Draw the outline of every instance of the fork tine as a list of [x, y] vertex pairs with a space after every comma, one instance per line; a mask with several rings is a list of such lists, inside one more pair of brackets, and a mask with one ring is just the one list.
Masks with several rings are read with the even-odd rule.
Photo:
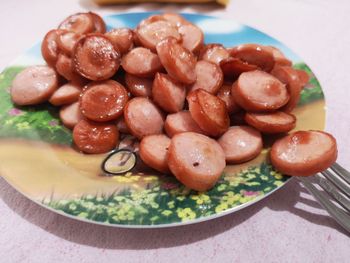
[[[336, 185], [332, 180], [326, 180], [330, 178], [326, 177], [328, 178], [324, 178], [318, 174], [317, 173], [314, 177], [319, 185], [331, 196], [342, 206], [348, 211], [350, 212], [350, 199], [338, 190], [335, 185]], [[348, 190], [349, 192], [349, 188], [348, 186]], [[324, 174], [323, 171], [322, 174]]]
[[335, 205], [329, 200], [329, 196], [325, 193], [320, 191], [305, 178], [301, 177], [297, 177], [308, 190], [319, 202], [338, 223], [345, 229], [349, 232], [350, 232], [350, 216], [344, 211], [340, 208], [339, 208]]
[[350, 184], [350, 172], [348, 171], [337, 163], [335, 163], [331, 166], [331, 170], [333, 171], [344, 180]]
[[338, 177], [336, 173], [332, 173], [328, 170], [325, 170], [321, 172], [321, 173], [338, 188], [348, 197], [350, 197], [350, 185]]

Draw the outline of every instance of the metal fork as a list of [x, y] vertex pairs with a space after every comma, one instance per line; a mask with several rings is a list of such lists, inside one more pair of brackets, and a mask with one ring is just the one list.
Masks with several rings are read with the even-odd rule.
[[[302, 183], [305, 187], [315, 198], [341, 226], [349, 232], [350, 232], [350, 172], [345, 169], [337, 163], [334, 163], [330, 168], [315, 175], [310, 177], [297, 177]], [[317, 187], [317, 186], [321, 187], [323, 191]]]

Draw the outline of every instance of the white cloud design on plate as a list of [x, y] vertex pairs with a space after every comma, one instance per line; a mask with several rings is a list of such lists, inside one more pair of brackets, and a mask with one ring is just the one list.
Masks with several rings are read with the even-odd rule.
[[108, 17], [104, 17], [104, 20], [107, 25], [113, 28], [127, 27], [124, 21], [121, 19], [114, 16], [106, 16]]
[[242, 30], [243, 30], [243, 26], [239, 24], [232, 21], [215, 19], [203, 19], [195, 23], [205, 32], [203, 33], [214, 34], [224, 34], [238, 32]]

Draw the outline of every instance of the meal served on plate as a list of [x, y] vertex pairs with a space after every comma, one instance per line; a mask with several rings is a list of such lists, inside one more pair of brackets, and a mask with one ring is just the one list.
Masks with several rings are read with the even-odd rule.
[[[292, 63], [275, 47], [249, 43], [229, 48], [217, 43], [205, 44], [203, 30], [176, 14], [155, 14], [140, 22], [136, 29], [117, 28], [107, 32], [105, 22], [96, 14], [90, 12], [74, 14], [62, 22], [57, 29], [49, 31], [43, 39], [41, 51], [47, 65], [28, 67], [17, 75], [12, 84], [11, 93], [12, 101], [18, 105], [36, 105], [47, 101], [60, 108], [60, 119], [65, 126], [73, 130], [73, 140], [77, 149], [88, 154], [109, 153], [119, 145], [120, 133], [133, 135], [140, 140], [139, 155], [145, 164], [161, 173], [171, 173], [186, 186], [194, 190], [203, 191], [213, 188], [227, 164], [239, 164], [253, 159], [259, 155], [263, 147], [263, 138], [272, 134], [284, 134], [294, 129], [297, 121], [292, 112], [299, 100], [301, 90], [309, 80], [306, 72], [292, 68]], [[330, 166], [337, 157], [336, 141], [330, 134], [319, 131], [297, 131], [276, 141], [271, 148], [271, 162], [281, 172], [290, 175], [304, 176], [311, 175]]]

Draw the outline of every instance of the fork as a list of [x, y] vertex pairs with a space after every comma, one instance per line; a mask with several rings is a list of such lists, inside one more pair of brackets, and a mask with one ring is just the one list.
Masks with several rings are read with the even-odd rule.
[[[334, 163], [331, 167], [313, 176], [309, 177], [297, 177], [301, 182], [304, 186], [333, 218], [346, 230], [350, 233], [350, 172], [348, 171], [337, 163]], [[323, 190], [319, 189], [320, 186]]]

